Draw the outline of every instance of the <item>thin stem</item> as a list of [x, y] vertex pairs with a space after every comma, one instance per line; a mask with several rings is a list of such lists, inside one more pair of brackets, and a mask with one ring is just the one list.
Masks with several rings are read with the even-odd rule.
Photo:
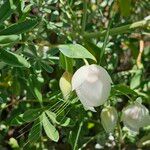
[[82, 126], [83, 126], [83, 122], [81, 122], [79, 126], [79, 127], [75, 141], [74, 145], [73, 150], [76, 150], [77, 144], [81, 130]]
[[86, 25], [87, 13], [87, 0], [85, 0], [83, 4], [83, 12], [82, 25], [82, 34], [85, 30]]
[[99, 66], [101, 63], [101, 61], [105, 51], [105, 47], [106, 48], [109, 36], [111, 23], [112, 23], [112, 19], [111, 19], [108, 25], [107, 31], [105, 37], [104, 41], [101, 52], [100, 53]]
[[[138, 28], [142, 28], [148, 26], [149, 26], [150, 23], [149, 22], [150, 20], [142, 20], [140, 21], [139, 21], [126, 25], [123, 26], [110, 29], [110, 30], [109, 34], [111, 35], [115, 35], [125, 33], [130, 31], [131, 30]], [[105, 30], [101, 32], [95, 32], [91, 33], [85, 32], [83, 36], [86, 38], [98, 38], [102, 36], [105, 36], [107, 32], [107, 30]]]
[[101, 134], [101, 132], [92, 137], [85, 143], [79, 148], [82, 149], [89, 143], [95, 139], [96, 139], [97, 136]]
[[86, 60], [88, 59], [83, 59], [83, 60], [85, 64], [85, 65], [89, 65], [88, 61]]
[[122, 132], [121, 127], [119, 121], [117, 125], [118, 129], [118, 149], [121, 150], [122, 138]]

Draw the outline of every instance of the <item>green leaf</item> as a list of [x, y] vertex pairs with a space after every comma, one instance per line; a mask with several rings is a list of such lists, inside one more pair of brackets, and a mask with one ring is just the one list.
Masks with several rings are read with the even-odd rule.
[[61, 53], [60, 54], [60, 64], [62, 68], [68, 72], [72, 73], [73, 71], [73, 59], [68, 57], [67, 57]]
[[0, 8], [0, 24], [4, 21], [10, 16], [13, 11], [11, 8], [9, 0], [7, 0]]
[[9, 65], [16, 67], [25, 67], [29, 68], [30, 66], [30, 65], [25, 58], [19, 55], [4, 49], [0, 49], [0, 61], [2, 61]]
[[45, 112], [49, 118], [53, 123], [58, 123], [56, 119], [56, 114], [48, 110], [46, 111]]
[[32, 20], [26, 20], [23, 22], [18, 23], [14, 24], [9, 27], [8, 27], [5, 29], [1, 31], [0, 30], [0, 35], [5, 35], [20, 34], [26, 32], [30, 30], [38, 24], [38, 21], [34, 19]]
[[43, 69], [49, 73], [52, 73], [53, 72], [53, 68], [50, 66], [51, 65], [46, 62], [43, 61], [41, 62], [40, 63]]
[[43, 117], [42, 121], [44, 130], [47, 136], [52, 140], [56, 142], [59, 140], [59, 134], [55, 127], [52, 125], [45, 114], [44, 112], [43, 114], [42, 118]]
[[24, 112], [23, 116], [23, 120], [27, 122], [31, 122], [38, 118], [42, 113], [43, 111], [43, 109], [39, 108], [35, 109], [30, 109]]
[[120, 11], [121, 11], [122, 16], [125, 16], [126, 17], [130, 15], [131, 7], [131, 0], [119, 0]]
[[0, 36], [0, 46], [2, 46], [8, 44], [14, 43], [19, 40], [20, 37], [17, 35], [12, 35], [6, 36], [8, 35], [4, 36], [6, 35], [2, 36]]
[[31, 51], [34, 56], [38, 57], [36, 46], [32, 44], [29, 44], [27, 48], [28, 49]]
[[113, 88], [113, 90], [117, 91], [121, 93], [121, 95], [125, 95], [123, 94], [128, 95], [129, 94], [137, 96], [137, 93], [133, 90], [128, 87], [129, 86], [118, 84], [120, 85], [115, 85]]
[[138, 70], [132, 78], [130, 84], [130, 88], [133, 89], [134, 89], [140, 86], [141, 81], [142, 71], [140, 70]]
[[85, 48], [82, 46], [78, 44], [68, 44], [66, 45], [59, 45], [58, 47], [61, 52], [66, 56], [72, 58], [83, 58], [81, 59], [88, 58], [96, 61], [95, 57]]
[[64, 116], [64, 117], [61, 116], [60, 118], [59, 115], [56, 119], [59, 124], [64, 127], [71, 126], [73, 126], [75, 124], [73, 120], [70, 118]]
[[30, 89], [36, 99], [41, 103], [42, 103], [42, 99], [41, 86], [40, 82], [38, 80], [36, 75], [31, 75], [29, 79]]
[[84, 42], [85, 46], [97, 60], [99, 63], [99, 58], [100, 60], [99, 56], [101, 51], [101, 48], [99, 47], [91, 41], [86, 39], [84, 39]]
[[10, 126], [19, 126], [25, 123], [26, 123], [23, 119], [23, 114], [19, 114], [21, 115], [18, 115], [14, 118], [12, 120], [10, 124], [12, 125]]
[[60, 116], [56, 116], [56, 114], [48, 110], [44, 112], [46, 113], [46, 114], [53, 123], [56, 123], [64, 127], [69, 126], [73, 126], [74, 124], [73, 120], [72, 119], [65, 116], [59, 115]]
[[29, 133], [28, 137], [28, 141], [33, 142], [34, 142], [38, 141], [41, 135], [42, 128], [40, 119], [39, 119], [35, 120], [35, 121]]

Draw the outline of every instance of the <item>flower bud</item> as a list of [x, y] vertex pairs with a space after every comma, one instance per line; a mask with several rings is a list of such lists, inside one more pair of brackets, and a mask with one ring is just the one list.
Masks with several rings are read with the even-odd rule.
[[137, 101], [134, 103], [129, 105], [125, 108], [123, 109], [122, 114], [122, 120], [125, 126], [131, 130], [133, 131], [138, 132], [140, 127], [142, 127], [147, 126], [150, 122], [150, 118], [148, 109], [143, 105], [139, 103]]
[[94, 64], [90, 65], [83, 66], [76, 71], [73, 76], [72, 81], [72, 90], [75, 90], [81, 102], [86, 110], [88, 110], [95, 111], [94, 107], [100, 106], [101, 105], [105, 103], [109, 96], [111, 88], [111, 83], [112, 81], [109, 75], [106, 70], [102, 67]]
[[71, 81], [72, 75], [68, 72], [64, 72], [61, 78], [60, 77], [59, 85], [64, 98], [64, 99], [68, 99], [68, 98], [70, 94], [72, 89], [71, 85]]
[[101, 122], [104, 128], [107, 133], [112, 133], [114, 130], [117, 123], [118, 117], [118, 115], [116, 109], [113, 107], [107, 107], [103, 109], [101, 113]]

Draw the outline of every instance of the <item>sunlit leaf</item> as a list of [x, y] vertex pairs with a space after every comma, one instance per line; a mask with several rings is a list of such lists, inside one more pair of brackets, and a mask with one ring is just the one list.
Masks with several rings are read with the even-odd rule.
[[56, 142], [59, 140], [59, 134], [55, 127], [52, 125], [45, 114], [44, 112], [43, 114], [42, 118], [43, 116], [42, 122], [44, 130], [47, 136], [52, 140]]
[[58, 47], [61, 52], [66, 56], [72, 58], [84, 58], [82, 59], [87, 58], [94, 60], [95, 61], [96, 61], [95, 57], [85, 48], [82, 46], [78, 44], [68, 44], [64, 45], [59, 45]]
[[31, 20], [25, 20], [24, 22], [20, 22], [12, 25], [1, 31], [0, 30], [0, 35], [5, 35], [20, 34], [28, 31], [37, 25], [38, 21], [34, 19]]
[[29, 68], [30, 66], [30, 65], [27, 60], [23, 57], [19, 55], [4, 49], [0, 49], [0, 61], [5, 62], [7, 64], [11, 66], [18, 67], [25, 67]]

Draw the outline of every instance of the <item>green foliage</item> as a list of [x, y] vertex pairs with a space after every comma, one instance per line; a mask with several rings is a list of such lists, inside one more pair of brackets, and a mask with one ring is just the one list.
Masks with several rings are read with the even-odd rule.
[[78, 44], [68, 44], [66, 45], [59, 45], [59, 50], [66, 56], [72, 58], [84, 58], [82, 59], [87, 58], [89, 58], [95, 60], [96, 60], [93, 55], [88, 52], [88, 50], [87, 50], [82, 46]]
[[125, 0], [119, 0], [119, 4], [121, 12], [122, 15], [125, 16], [129, 16], [130, 15], [131, 7], [131, 1], [133, 0], [129, 0], [123, 1]]
[[32, 20], [34, 19], [30, 20], [26, 20], [23, 22], [17, 23], [10, 26], [5, 29], [4, 29], [0, 31], [0, 35], [5, 35], [20, 34], [26, 32], [36, 26], [38, 22], [36, 21], [38, 20]]
[[44, 130], [47, 136], [52, 140], [56, 142], [57, 142], [59, 138], [59, 134], [55, 127], [51, 124], [46, 115], [43, 113], [42, 118], [42, 122]]
[[26, 59], [19, 55], [11, 52], [7, 50], [3, 49], [0, 49], [0, 60], [4, 62], [9, 65], [16, 67], [25, 67], [29, 68], [30, 66], [30, 65], [27, 61]]
[[[64, 0], [26, 0], [1, 0], [0, 3], [0, 149], [59, 149], [95, 149], [100, 146], [104, 149], [143, 149], [148, 149], [149, 145], [149, 136], [150, 126], [142, 127], [138, 133], [134, 134], [124, 127], [121, 118], [123, 108], [132, 103], [139, 97], [141, 97], [140, 101], [144, 106], [148, 108], [150, 104], [149, 100], [150, 96], [149, 90], [150, 86], [149, 69], [150, 52], [149, 39], [150, 20], [149, 16], [149, 0], [138, 0], [140, 1], [126, 0], [110, 1], [106, 0], [100, 1]], [[69, 73], [71, 78], [75, 71], [85, 64], [99, 64], [107, 70], [113, 81], [110, 95], [106, 103], [96, 108], [96, 112], [86, 111], [80, 101], [75, 92], [71, 91], [67, 96], [67, 100], [65, 100], [59, 86], [59, 81], [64, 72]], [[106, 133], [101, 123], [100, 114], [102, 109], [107, 106], [111, 106], [115, 108], [118, 114], [118, 122], [114, 126], [114, 130], [110, 136]], [[66, 85], [61, 85], [64, 89]]]
[[4, 36], [0, 36], [0, 46], [7, 45], [7, 44], [11, 44], [12, 42], [12, 44], [18, 41], [19, 41], [20, 37], [17, 35], [8, 35]]

